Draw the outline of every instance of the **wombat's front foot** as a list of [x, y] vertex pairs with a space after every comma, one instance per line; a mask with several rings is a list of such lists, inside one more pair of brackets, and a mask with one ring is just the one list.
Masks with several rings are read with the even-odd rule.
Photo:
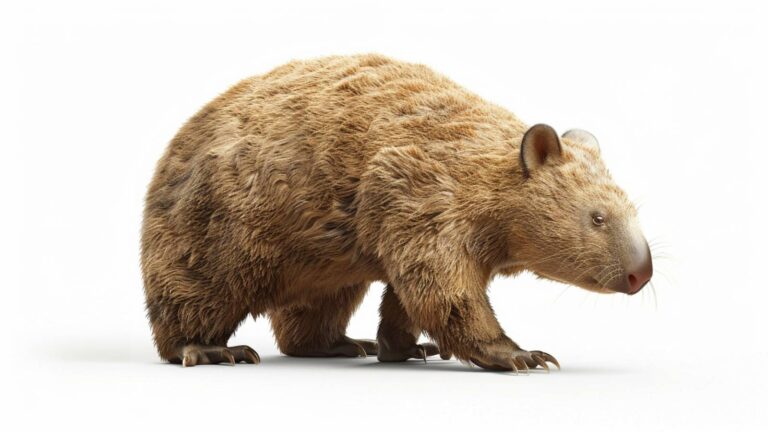
[[180, 351], [178, 357], [170, 360], [173, 363], [180, 363], [185, 367], [190, 367], [198, 365], [228, 363], [231, 365], [241, 362], [256, 364], [260, 363], [260, 356], [251, 348], [244, 345], [232, 347], [205, 345], [186, 345]]
[[485, 369], [493, 370], [512, 371], [518, 372], [522, 370], [526, 372], [539, 366], [548, 371], [549, 371], [548, 361], [553, 364], [560, 370], [559, 362], [550, 354], [540, 351], [527, 351], [519, 348], [515, 343], [506, 338], [499, 341], [487, 344], [479, 348], [476, 352], [470, 359], [472, 362]]

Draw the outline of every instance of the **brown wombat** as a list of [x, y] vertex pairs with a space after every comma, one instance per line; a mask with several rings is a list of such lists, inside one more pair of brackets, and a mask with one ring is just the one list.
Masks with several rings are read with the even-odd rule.
[[[247, 346], [227, 347], [227, 341], [246, 316], [269, 315], [280, 350], [292, 356], [377, 356], [380, 361], [400, 361], [434, 355], [451, 356], [491, 369], [521, 370], [558, 362], [543, 351], [525, 351], [504, 334], [489, 303], [485, 289], [495, 274], [514, 275], [526, 269], [540, 276], [600, 292], [637, 293], [652, 276], [649, 248], [638, 226], [635, 209], [603, 165], [595, 138], [583, 131], [569, 131], [561, 139], [549, 125], [526, 126], [511, 113], [484, 100], [424, 66], [399, 62], [374, 54], [291, 62], [266, 74], [244, 80], [207, 105], [181, 128], [161, 159], [147, 194], [142, 237], [142, 266], [148, 313], [160, 357], [186, 366], [225, 362], [259, 362], [258, 354]], [[386, 282], [377, 340], [353, 340], [344, 334], [348, 322], [372, 281]], [[426, 333], [435, 343], [417, 344], [419, 334]]]

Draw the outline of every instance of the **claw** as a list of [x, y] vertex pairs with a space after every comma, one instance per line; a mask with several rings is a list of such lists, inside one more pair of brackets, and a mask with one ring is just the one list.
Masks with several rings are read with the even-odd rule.
[[253, 364], [259, 364], [260, 362], [260, 358], [257, 353], [253, 350], [249, 348], [245, 349], [244, 350], [244, 355], [246, 358], [246, 362]]
[[545, 359], [550, 362], [554, 364], [558, 369], [559, 370], [561, 370], [561, 367], [559, 363], [556, 359], [556, 358], [551, 355], [546, 353], [541, 353], [543, 354]]
[[520, 370], [524, 371], [525, 375], [529, 373], [529, 369], [526, 363], [522, 358], [518, 357], [515, 358], [513, 358], [513, 364], [514, 362], [516, 366], [518, 366]]
[[227, 361], [233, 367], [236, 363], [235, 359], [233, 355], [228, 349], [224, 349], [221, 353], [222, 355]]
[[341, 343], [358, 345], [365, 351], [366, 355], [378, 355], [378, 344], [375, 340], [367, 339], [354, 339], [347, 336], [342, 336]]
[[189, 354], [185, 354], [182, 361], [182, 366], [185, 367], [192, 367], [196, 365], [196, 360], [193, 355]]
[[551, 355], [545, 352], [539, 351], [532, 352], [532, 354], [536, 354], [536, 355], [553, 364], [559, 369], [557, 370], [562, 370], [559, 363], [554, 356]]
[[426, 351], [423, 345], [418, 345], [419, 350], [420, 350], [421, 357], [423, 360], [425, 365], [427, 362], [427, 356]]
[[366, 358], [367, 356], [367, 354], [364, 348], [360, 345], [359, 344], [355, 344], [360, 358]]
[[548, 373], [550, 372], [549, 368], [546, 362], [543, 358], [536, 354], [532, 354], [531, 356], [536, 363], [544, 369]]

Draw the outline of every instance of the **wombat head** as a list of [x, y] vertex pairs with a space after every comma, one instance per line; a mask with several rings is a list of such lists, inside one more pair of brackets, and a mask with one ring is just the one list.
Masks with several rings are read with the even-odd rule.
[[639, 226], [636, 208], [612, 179], [601, 158], [597, 140], [587, 132], [579, 130], [568, 131], [560, 138], [550, 126], [540, 124], [532, 127], [525, 133], [521, 143], [519, 160], [524, 181], [522, 185], [525, 214], [523, 220], [517, 221], [522, 227], [523, 244], [529, 245], [524, 252], [527, 269], [540, 276], [599, 292], [620, 292], [632, 295], [641, 290], [651, 278], [653, 271], [650, 250]]

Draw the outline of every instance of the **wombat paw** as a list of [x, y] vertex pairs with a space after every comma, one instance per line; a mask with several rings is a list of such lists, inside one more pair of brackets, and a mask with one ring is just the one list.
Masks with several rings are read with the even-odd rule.
[[361, 357], [365, 358], [368, 355], [376, 355], [378, 351], [378, 344], [375, 340], [363, 339], [353, 339], [343, 335], [338, 341], [325, 348], [313, 348], [298, 346], [293, 346], [284, 350], [285, 354], [298, 357]]
[[328, 355], [334, 355], [350, 357], [365, 357], [368, 355], [376, 355], [378, 351], [378, 344], [375, 340], [363, 339], [354, 339], [344, 336], [341, 341], [332, 346], [329, 351]]
[[[260, 356], [251, 348], [244, 345], [232, 347], [201, 345], [188, 345], [181, 349], [179, 356], [181, 364], [185, 367], [190, 367], [198, 365], [226, 363], [233, 365], [239, 362], [255, 364], [260, 363]], [[178, 363], [178, 359], [171, 362]]]
[[[398, 362], [405, 361], [409, 359], [422, 359], [426, 363], [428, 357], [440, 354], [441, 353], [437, 345], [433, 343], [425, 343], [421, 344], [416, 344], [400, 350], [395, 351], [380, 349], [378, 355], [378, 360], [382, 362]], [[442, 359], [449, 359], [450, 355], [445, 356], [441, 355]]]
[[485, 369], [494, 370], [521, 372], [527, 373], [531, 369], [535, 369], [538, 365], [549, 373], [549, 367], [546, 362], [554, 364], [560, 370], [559, 362], [550, 354], [540, 351], [528, 351], [517, 349], [513, 350], [494, 350], [471, 358], [471, 362]]

